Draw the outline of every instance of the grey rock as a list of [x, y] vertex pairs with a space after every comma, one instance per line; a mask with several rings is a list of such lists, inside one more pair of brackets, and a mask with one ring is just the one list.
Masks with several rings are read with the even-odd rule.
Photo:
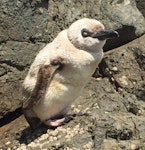
[[[145, 62], [144, 60], [145, 56], [144, 43], [143, 39], [145, 36], [145, 35], [140, 38], [120, 48], [116, 49], [114, 53], [111, 54], [109, 51], [108, 54], [105, 58], [105, 59], [101, 65], [102, 67], [101, 69], [104, 76], [108, 76], [118, 91], [124, 88], [128, 93], [133, 94], [140, 100], [144, 101], [145, 99], [144, 95], [145, 75]], [[115, 72], [111, 69], [115, 67], [117, 67], [117, 72]], [[103, 69], [103, 66], [109, 66], [104, 68]], [[133, 99], [136, 97], [132, 98]]]
[[0, 69], [0, 80], [2, 87], [0, 88], [1, 96], [0, 118], [9, 112], [13, 111], [21, 105], [21, 96], [20, 92], [22, 80], [23, 80], [30, 65], [34, 58], [35, 54], [45, 45], [41, 46], [38, 42], [50, 42], [57, 34], [61, 30], [68, 27], [71, 23], [77, 19], [84, 17], [97, 18], [95, 19], [101, 20], [105, 24], [106, 28], [117, 29], [120, 35], [120, 38], [113, 40], [109, 40], [103, 49], [107, 50], [117, 46], [121, 45], [145, 33], [145, 21], [143, 16], [137, 8], [134, 0], [122, 1], [117, 0], [101, 1], [92, 0], [88, 2], [84, 1], [78, 1], [74, 0], [70, 1], [45, 1], [39, 0], [35, 1], [19, 1], [15, 0], [7, 1], [2, 0], [0, 3], [0, 44], [0, 60], [1, 64]]
[[0, 3], [0, 42], [4, 42], [9, 40], [20, 41], [30, 41], [34, 42], [36, 40], [40, 41], [44, 41], [43, 35], [47, 24], [48, 17], [48, 2], [45, 0], [46, 1], [41, 0], [31, 1], [27, 0], [23, 1], [19, 0], [9, 0], [11, 1], [5, 0], [1, 0]]
[[[9, 141], [15, 145], [20, 149], [24, 147], [27, 149], [31, 148], [32, 149], [88, 149], [105, 150], [112, 149], [116, 150], [127, 149], [129, 150], [140, 149], [142, 150], [144, 146], [145, 133], [143, 132], [145, 129], [144, 122], [145, 124], [144, 112], [143, 114], [133, 113], [128, 109], [127, 104], [131, 102], [135, 104], [133, 100], [138, 101], [138, 108], [144, 108], [145, 104], [138, 100], [139, 99], [135, 96], [130, 99], [128, 98], [132, 95], [125, 88], [121, 89], [127, 94], [124, 96], [123, 92], [117, 91], [110, 81], [108, 77], [105, 77], [100, 79], [92, 79], [87, 86], [86, 86], [82, 95], [75, 103], [70, 112], [81, 112], [90, 114], [90, 116], [77, 117], [73, 120], [63, 126], [59, 127], [54, 130], [49, 129], [42, 127], [33, 132], [28, 127], [28, 125], [22, 116], [15, 121], [11, 123], [3, 128], [4, 135], [0, 136], [0, 142], [3, 143], [7, 137]], [[7, 147], [0, 143], [2, 149]], [[17, 145], [17, 141], [24, 144]], [[14, 136], [14, 133], [21, 136]], [[13, 147], [10, 144], [9, 147]], [[120, 74], [122, 71], [120, 69]], [[15, 126], [17, 123], [17, 127]]]
[[[7, 125], [0, 130], [1, 135], [0, 138], [0, 144], [2, 149], [7, 148], [7, 146], [2, 144], [8, 141], [20, 149], [24, 147], [27, 149], [31, 148], [32, 149], [87, 149], [106, 150], [110, 149], [119, 150], [123, 149], [132, 150], [137, 149], [144, 150], [145, 136], [145, 118], [144, 87], [145, 82], [144, 75], [145, 71], [144, 66], [144, 49], [145, 45], [144, 41], [145, 35], [121, 47], [105, 53], [104, 59], [100, 65], [99, 71], [102, 76], [98, 78], [93, 78], [87, 85], [84, 90], [83, 94], [75, 102], [71, 109], [70, 113], [74, 113], [81, 112], [90, 114], [90, 116], [86, 116], [76, 117], [71, 121], [63, 126], [59, 127], [54, 130], [49, 129], [42, 127], [33, 132], [28, 127], [28, 125], [22, 116], [13, 122]], [[127, 78], [122, 78], [123, 75]], [[17, 127], [15, 126], [17, 123]]]
[[48, 40], [52, 40], [60, 30], [61, 30], [68, 27], [71, 23], [77, 19], [84, 17], [88, 17], [97, 19], [102, 21], [108, 29], [117, 29], [120, 35], [120, 38], [114, 40], [109, 40], [104, 48], [106, 50], [114, 48], [124, 44], [140, 36], [145, 33], [145, 20], [141, 12], [137, 9], [135, 0], [108, 0], [106, 1], [102, 0], [96, 1], [98, 0], [84, 1], [86, 0], [79, 1], [75, 0], [67, 1], [63, 1], [65, 2], [59, 1], [54, 0], [49, 2], [49, 12], [48, 21], [49, 19], [48, 26], [48, 35], [51, 35]]
[[0, 53], [0, 97], [0, 119], [8, 113], [14, 111], [18, 108], [21, 107], [22, 91], [21, 87], [24, 77], [25, 77], [29, 67], [31, 63], [39, 49], [40, 49], [45, 45], [41, 43], [34, 44], [25, 42], [20, 42], [8, 41], [7, 43], [3, 43], [1, 44]]
[[145, 8], [144, 10], [145, 6], [145, 1], [141, 0], [136, 0], [136, 3], [137, 7], [143, 15], [145, 18]]
[[84, 17], [89, 17], [101, 20], [107, 28], [117, 29], [120, 34], [120, 38], [115, 41], [111, 40], [106, 43], [105, 49], [107, 50], [124, 44], [140, 36], [139, 38], [119, 48], [106, 52], [104, 58], [99, 67], [99, 77], [93, 78], [86, 86], [82, 95], [73, 105], [69, 113], [80, 112], [91, 114], [88, 116], [77, 117], [73, 120], [63, 126], [59, 127], [54, 130], [42, 127], [33, 132], [30, 129], [23, 116], [21, 116], [15, 120], [0, 128], [0, 149], [59, 149], [74, 149], [119, 150], [123, 149], [132, 150], [137, 149], [144, 150], [145, 144], [145, 97], [145, 42], [144, 44], [145, 35], [141, 36], [145, 33], [144, 2], [140, 0], [118, 0], [98, 1], [94, 0], [86, 1], [84, 0], [80, 1], [76, 0], [68, 1], [69, 0], [59, 1], [53, 0], [49, 1], [49, 14], [47, 14], [48, 1], [43, 1], [39, 0], [35, 1], [15, 1], [1, 0], [0, 3], [0, 85], [0, 118], [13, 111], [21, 106], [21, 84], [35, 56], [41, 48], [46, 45], [41, 42], [51, 41], [59, 31], [67, 27], [75, 20]]
[[[22, 93], [21, 92], [21, 85], [24, 78], [25, 77], [29, 67], [37, 53], [45, 44], [37, 42], [39, 41], [45, 41], [44, 36], [47, 25], [48, 19], [48, 1], [44, 1], [40, 0], [33, 1], [25, 0], [27, 1], [15, 0], [1, 0], [0, 3], [0, 60], [0, 115], [0, 119], [8, 113], [14, 111], [21, 106]], [[38, 43], [34, 44], [36, 42]]]

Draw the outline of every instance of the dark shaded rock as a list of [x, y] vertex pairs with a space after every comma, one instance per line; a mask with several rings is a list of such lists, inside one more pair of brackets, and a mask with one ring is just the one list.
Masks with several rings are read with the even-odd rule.
[[144, 10], [145, 6], [145, 1], [141, 0], [136, 0], [136, 3], [137, 7], [143, 15], [145, 18], [145, 8]]
[[46, 0], [42, 0], [30, 1], [28, 0], [24, 1], [18, 0], [20, 1], [14, 0], [9, 0], [11, 1], [5, 0], [1, 0], [0, 3], [0, 43], [3, 42], [10, 40], [18, 41], [22, 42], [23, 41], [30, 41], [35, 42], [35, 40], [38, 41], [44, 41], [43, 35], [46, 28], [47, 23], [48, 19], [48, 11], [47, 13], [48, 5], [48, 1]]
[[[34, 58], [38, 52], [44, 45], [43, 43], [38, 43], [38, 41], [45, 41], [44, 35], [47, 27], [48, 17], [48, 0], [42, 0], [30, 1], [28, 0], [24, 1], [14, 0], [7, 1], [9, 0], [2, 0], [0, 3], [0, 44], [1, 42], [0, 49], [0, 105], [0, 118], [7, 114], [8, 112], [12, 112], [20, 106], [22, 96], [21, 91], [21, 85], [22, 81], [26, 75], [28, 69]], [[31, 44], [36, 42], [36, 44]]]
[[11, 112], [21, 106], [22, 93], [21, 92], [21, 85], [24, 78], [25, 77], [29, 67], [31, 63], [39, 49], [40, 49], [45, 45], [43, 44], [38, 43], [36, 44], [32, 44], [24, 42], [17, 42], [9, 41], [9, 42], [1, 44], [0, 59], [0, 105], [0, 118], [1, 118], [9, 112]]

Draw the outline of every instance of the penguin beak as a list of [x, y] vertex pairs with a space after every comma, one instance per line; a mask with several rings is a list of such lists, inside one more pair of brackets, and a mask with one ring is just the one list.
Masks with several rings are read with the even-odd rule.
[[100, 40], [105, 40], [114, 38], [119, 37], [119, 35], [117, 31], [111, 30], [101, 30], [101, 31], [94, 33], [90, 36], [93, 38], [98, 38]]

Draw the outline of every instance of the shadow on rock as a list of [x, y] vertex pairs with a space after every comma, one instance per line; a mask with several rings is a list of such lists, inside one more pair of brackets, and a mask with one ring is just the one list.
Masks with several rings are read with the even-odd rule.
[[42, 125], [43, 126], [41, 126], [35, 130], [33, 130], [29, 127], [26, 128], [22, 131], [20, 136], [18, 137], [17, 138], [18, 141], [22, 144], [28, 144], [32, 142], [36, 139], [40, 137], [42, 135], [46, 133], [47, 133], [48, 128], [47, 127]]

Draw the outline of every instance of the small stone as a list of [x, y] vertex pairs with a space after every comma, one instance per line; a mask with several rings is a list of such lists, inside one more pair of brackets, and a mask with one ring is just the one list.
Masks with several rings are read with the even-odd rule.
[[48, 134], [44, 134], [40, 137], [40, 141], [42, 141], [48, 138], [50, 136]]
[[82, 15], [85, 17], [87, 17], [87, 14], [85, 13]]
[[116, 81], [115, 80], [112, 76], [111, 79], [112, 81]]
[[67, 134], [65, 137], [66, 139], [70, 138], [70, 135]]
[[56, 129], [53, 133], [52, 131], [52, 136], [57, 136], [58, 135], [58, 131]]
[[136, 150], [138, 148], [135, 144], [131, 144], [131, 150]]
[[32, 143], [28, 144], [28, 147], [32, 147], [30, 148], [35, 149], [33, 148], [38, 149], [40, 148], [39, 144], [38, 144], [34, 142], [30, 142]]
[[117, 72], [118, 70], [118, 68], [116, 67], [114, 67], [110, 70]]
[[72, 139], [68, 138], [67, 137], [66, 142], [70, 142], [71, 140]]
[[82, 106], [83, 105], [78, 105], [78, 108], [81, 108]]
[[9, 145], [12, 143], [9, 141], [4, 144]]
[[121, 83], [122, 84], [127, 86], [128, 85], [127, 78], [126, 76], [121, 76], [123, 77], [119, 78], [119, 80]]
[[101, 79], [103, 78], [99, 77], [95, 79], [98, 81], [103, 80]]
[[44, 12], [44, 11], [42, 7], [40, 7], [39, 10], [41, 14]]
[[13, 149], [17, 149], [17, 146], [14, 146]]
[[145, 114], [144, 110], [140, 110], [142, 109], [138, 110], [138, 114], [140, 115], [144, 115]]
[[27, 150], [27, 149], [26, 145], [23, 144], [21, 145], [19, 150]]
[[53, 137], [53, 140], [57, 140], [57, 137]]

